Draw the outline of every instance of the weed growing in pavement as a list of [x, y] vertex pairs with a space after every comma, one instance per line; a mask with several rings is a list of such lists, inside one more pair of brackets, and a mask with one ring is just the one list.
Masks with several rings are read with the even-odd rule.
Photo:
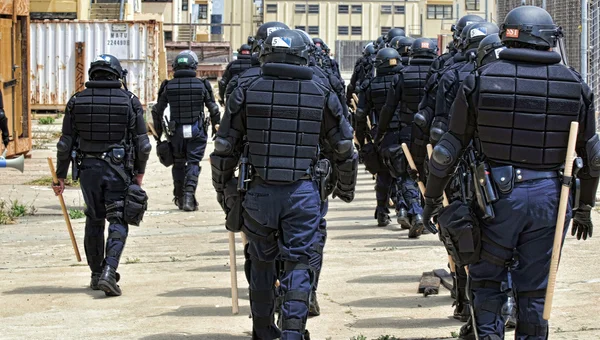
[[452, 330], [451, 335], [453, 338], [458, 338], [459, 336], [459, 334], [457, 332], [453, 331]]
[[85, 217], [84, 211], [79, 209], [69, 209], [68, 211], [70, 219], [79, 219]]
[[49, 125], [54, 123], [55, 121], [56, 120], [52, 117], [41, 117], [38, 121], [39, 124], [44, 125]]
[[[26, 183], [26, 185], [51, 186], [53, 181], [51, 176], [46, 176], [44, 177], [38, 178]], [[76, 188], [80, 187], [80, 185], [79, 181], [72, 181], [72, 177], [71, 174], [68, 174], [66, 179], [65, 180], [65, 186], [68, 187], [76, 187]]]
[[181, 260], [173, 256], [170, 257], [171, 261], [172, 262], [181, 262]]
[[349, 339], [351, 340], [369, 340], [363, 335], [357, 335], [359, 336], [355, 336], [351, 338]]
[[8, 200], [0, 199], [0, 225], [5, 224], [11, 224], [15, 223], [17, 218], [28, 215], [33, 215], [37, 212], [37, 208], [33, 205], [33, 201], [30, 205], [23, 204], [16, 200]]
[[133, 264], [140, 263], [141, 261], [140, 259], [136, 257], [137, 258], [131, 258], [127, 257], [125, 263], [128, 264]]

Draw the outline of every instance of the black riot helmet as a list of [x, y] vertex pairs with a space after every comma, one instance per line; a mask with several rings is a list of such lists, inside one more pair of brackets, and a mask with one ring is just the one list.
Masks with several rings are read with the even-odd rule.
[[363, 55], [366, 57], [368, 57], [375, 54], [376, 53], [375, 48], [373, 43], [370, 43], [366, 45], [363, 50]]
[[412, 58], [417, 57], [432, 58], [436, 58], [438, 49], [436, 42], [430, 39], [426, 38], [419, 38], [414, 41], [412, 45], [410, 50], [411, 54], [410, 55]]
[[251, 55], [252, 53], [252, 48], [251, 46], [247, 44], [243, 44], [238, 50], [238, 53], [242, 55]]
[[490, 34], [481, 40], [477, 52], [477, 63], [478, 67], [482, 66], [498, 59], [499, 57], [499, 53], [506, 48], [502, 43], [500, 38], [498, 34]]
[[88, 71], [88, 75], [90, 79], [94, 80], [101, 75], [107, 78], [113, 78], [110, 76], [114, 76], [115, 80], [122, 79], [124, 75], [124, 71], [118, 59], [112, 55], [108, 54], [102, 54], [97, 57], [90, 65], [90, 67]]
[[297, 29], [293, 30], [301, 34], [302, 37], [304, 42], [309, 48], [309, 53], [313, 53], [315, 49], [315, 45], [313, 41], [313, 40], [308, 33], [303, 30]]
[[314, 44], [324, 50], [325, 45], [324, 41], [320, 38], [317, 37], [312, 39]]
[[396, 49], [390, 48], [384, 48], [377, 52], [376, 58], [375, 65], [378, 69], [383, 68], [394, 67], [401, 64], [400, 55]]
[[258, 29], [255, 37], [253, 42], [252, 49], [253, 52], [259, 52], [261, 46], [266, 40], [270, 34], [278, 30], [285, 29], [289, 29], [289, 27], [283, 23], [275, 21], [271, 22], [268, 22], [261, 25]]
[[304, 41], [302, 34], [293, 30], [284, 29], [282, 30], [278, 30], [272, 33], [263, 44], [259, 57], [261, 64], [270, 63], [282, 63], [298, 65], [307, 65], [309, 60], [309, 48]]
[[247, 43], [247, 44], [251, 46], [253, 45], [255, 40], [254, 36], [248, 36]]
[[194, 51], [188, 50], [184, 50], [177, 55], [174, 60], [172, 66], [174, 71], [179, 70], [187, 69], [192, 70], [196, 70], [198, 63], [198, 58]]
[[463, 30], [463, 34], [461, 36], [463, 47], [466, 50], [478, 47], [480, 42], [487, 36], [491, 34], [495, 34], [499, 33], [499, 29], [497, 25], [493, 23], [487, 22], [483, 22], [479, 23], [475, 23], [468, 26]]
[[379, 46], [383, 41], [384, 43], [384, 40], [385, 36], [383, 35], [381, 36], [379, 36], [374, 43], [374, 46]]
[[401, 36], [403, 37], [407, 35], [406, 34], [404, 30], [400, 28], [393, 28], [389, 30], [385, 38], [385, 42], [389, 45], [391, 42], [393, 38]]
[[479, 16], [475, 15], [466, 15], [462, 17], [461, 17], [453, 27], [453, 32], [454, 32], [453, 36], [454, 40], [458, 40], [465, 27], [466, 27], [471, 24], [485, 21], [485, 19]]
[[393, 38], [390, 43], [390, 47], [396, 49], [402, 57], [403, 56], [408, 56], [413, 43], [416, 39], [409, 37], [398, 36], [398, 37]]
[[539, 7], [533, 6], [522, 6], [514, 9], [509, 12], [500, 28], [500, 36], [503, 43], [509, 47], [529, 47], [539, 49], [548, 49], [556, 46], [558, 39], [562, 37], [562, 29], [556, 26], [550, 14], [545, 10]]

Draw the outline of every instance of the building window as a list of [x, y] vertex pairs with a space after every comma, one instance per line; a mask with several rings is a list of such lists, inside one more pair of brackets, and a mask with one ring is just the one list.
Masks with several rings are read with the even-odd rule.
[[295, 26], [296, 31], [297, 30], [301, 30], [306, 31], [306, 26]]
[[453, 7], [452, 5], [427, 5], [427, 18], [430, 19], [452, 19]]
[[309, 5], [308, 8], [308, 12], [311, 14], [318, 14], [319, 12], [319, 6], [318, 4], [316, 5]]
[[391, 14], [392, 12], [392, 6], [390, 5], [382, 5], [381, 8], [381, 14]]
[[266, 7], [267, 13], [277, 13], [277, 4], [267, 4], [267, 9]]
[[189, 0], [182, 0], [182, 11], [188, 11], [188, 8]]
[[349, 5], [338, 5], [338, 14], [348, 14], [349, 12]]
[[200, 5], [198, 5], [199, 7], [198, 15], [198, 19], [208, 19], [208, 5], [204, 4]]
[[362, 5], [352, 5], [352, 13], [355, 14], [362, 14]]
[[295, 13], [306, 13], [306, 8], [305, 4], [296, 4], [295, 7]]
[[480, 1], [478, 0], [465, 0], [465, 6], [467, 11], [479, 11], [480, 9]]
[[403, 5], [399, 6], [397, 5], [395, 6], [394, 7], [394, 14], [405, 14], [405, 6]]
[[338, 26], [338, 35], [349, 35], [349, 27], [347, 26]]
[[391, 27], [386, 26], [382, 26], [384, 27], [381, 27], [381, 35], [386, 35], [389, 31], [390, 29], [391, 31]]
[[319, 26], [309, 26], [308, 29], [308, 33], [312, 35], [319, 35]]
[[362, 26], [352, 26], [351, 31], [352, 35], [362, 35]]
[[172, 31], [164, 31], [164, 40], [168, 42], [174, 41], [173, 40], [173, 35]]
[[142, 2], [169, 2], [169, 3], [173, 1], [171, 0], [142, 0]]

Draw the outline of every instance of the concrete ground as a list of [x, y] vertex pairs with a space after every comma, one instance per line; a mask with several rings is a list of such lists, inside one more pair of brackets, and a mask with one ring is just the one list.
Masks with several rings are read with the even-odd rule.
[[[38, 144], [43, 150], [34, 150], [26, 161], [24, 175], [12, 169], [0, 169], [0, 196], [5, 200], [18, 200], [37, 209], [36, 215], [19, 218], [17, 224], [0, 226], [0, 339], [182, 339], [233, 340], [250, 338], [251, 324], [240, 239], [237, 235], [237, 264], [240, 299], [240, 315], [232, 315], [227, 231], [224, 227], [224, 216], [216, 201], [210, 180], [210, 167], [205, 156], [197, 197], [200, 203], [200, 211], [189, 213], [179, 212], [172, 203], [170, 170], [159, 164], [153, 152], [143, 185], [150, 197], [149, 209], [141, 227], [131, 227], [120, 268], [123, 297], [106, 298], [103, 292], [89, 290], [89, 270], [86, 265], [83, 246], [84, 219], [72, 220], [83, 262], [76, 262], [58, 201], [49, 187], [24, 184], [33, 179], [48, 176], [46, 157], [55, 157], [55, 141], [50, 138]], [[319, 292], [322, 315], [309, 320], [308, 327], [315, 339], [346, 340], [363, 334], [369, 340], [387, 334], [402, 339], [450, 339], [462, 324], [450, 318], [453, 310], [449, 292], [441, 287], [440, 295], [425, 297], [416, 293], [421, 272], [445, 267], [445, 252], [435, 235], [428, 235], [412, 241], [396, 224], [386, 228], [378, 228], [373, 217], [375, 203], [372, 177], [361, 169], [355, 201], [348, 205], [336, 199], [331, 202], [329, 216], [329, 234]], [[600, 245], [598, 236], [581, 243], [569, 235], [565, 243], [564, 256], [559, 274], [551, 328], [550, 339], [600, 339], [600, 328], [596, 324], [600, 318], [600, 263], [597, 250]], [[68, 189], [64, 198], [70, 209], [83, 209], [84, 202], [78, 189]], [[594, 211], [594, 222], [600, 223], [599, 215]]]

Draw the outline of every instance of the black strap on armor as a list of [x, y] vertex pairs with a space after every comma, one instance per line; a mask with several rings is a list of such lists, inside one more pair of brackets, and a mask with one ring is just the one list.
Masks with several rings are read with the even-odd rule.
[[108, 239], [118, 240], [122, 240], [122, 234], [120, 232], [116, 231], [112, 231], [112, 232], [108, 234]]
[[293, 318], [295, 319], [287, 319], [283, 320], [282, 325], [282, 330], [295, 330], [301, 333], [303, 333], [305, 329], [306, 324], [303, 320]]
[[313, 269], [314, 268], [309, 265], [298, 262], [285, 261], [284, 264], [284, 270], [287, 272], [295, 270], [307, 270], [312, 271]]
[[[558, 171], [539, 171], [519, 168], [515, 168], [515, 182], [518, 183], [535, 180], [542, 179], [550, 179], [559, 177]], [[568, 177], [568, 185], [570, 186], [571, 181], [572, 177]], [[564, 176], [563, 181], [567, 178]]]
[[315, 243], [314, 243], [313, 247], [313, 251], [317, 253], [317, 254], [321, 254], [322, 256], [324, 248], [321, 244]]
[[270, 316], [262, 317], [256, 316], [252, 316], [253, 323], [255, 327], [260, 328], [267, 328], [273, 324], [274, 322], [274, 316], [272, 315]]
[[286, 302], [293, 301], [298, 301], [305, 302], [308, 304], [310, 294], [307, 292], [296, 290], [291, 290], [287, 292], [286, 292], [284, 297], [284, 301]]
[[111, 204], [107, 205], [106, 204], [105, 210], [106, 208], [106, 219], [110, 221], [112, 219], [122, 219], [123, 215], [124, 201], [118, 201]]
[[517, 324], [516, 330], [518, 333], [525, 334], [530, 336], [539, 337], [544, 337], [547, 335], [548, 327], [547, 325], [542, 325], [523, 322], [523, 321], [519, 320]]
[[517, 293], [518, 297], [537, 298], [545, 298], [546, 294], [546, 290], [544, 289], [542, 290], [529, 291], [525, 292], [517, 291]]
[[131, 178], [127, 174], [124, 169], [113, 163], [110, 159], [110, 152], [106, 152], [99, 155], [86, 154], [83, 158], [90, 158], [99, 159], [105, 161], [112, 169], [116, 171], [119, 176], [123, 179], [127, 187], [131, 182]]
[[[497, 256], [482, 248], [481, 253], [481, 258], [484, 259], [493, 264], [502, 267], [509, 267], [513, 264], [514, 260], [513, 258], [509, 259], [504, 259]], [[482, 233], [482, 238], [483, 242], [487, 243], [497, 248], [512, 252], [513, 253], [514, 249], [502, 246], [489, 238], [489, 237]]]
[[495, 299], [489, 300], [489, 299], [484, 301], [481, 305], [476, 308], [481, 311], [486, 311], [495, 314], [500, 315], [502, 310], [503, 303], [499, 299]]
[[491, 289], [499, 291], [501, 291], [502, 285], [500, 282], [492, 281], [491, 280], [475, 281], [472, 280], [470, 286], [471, 289]]

